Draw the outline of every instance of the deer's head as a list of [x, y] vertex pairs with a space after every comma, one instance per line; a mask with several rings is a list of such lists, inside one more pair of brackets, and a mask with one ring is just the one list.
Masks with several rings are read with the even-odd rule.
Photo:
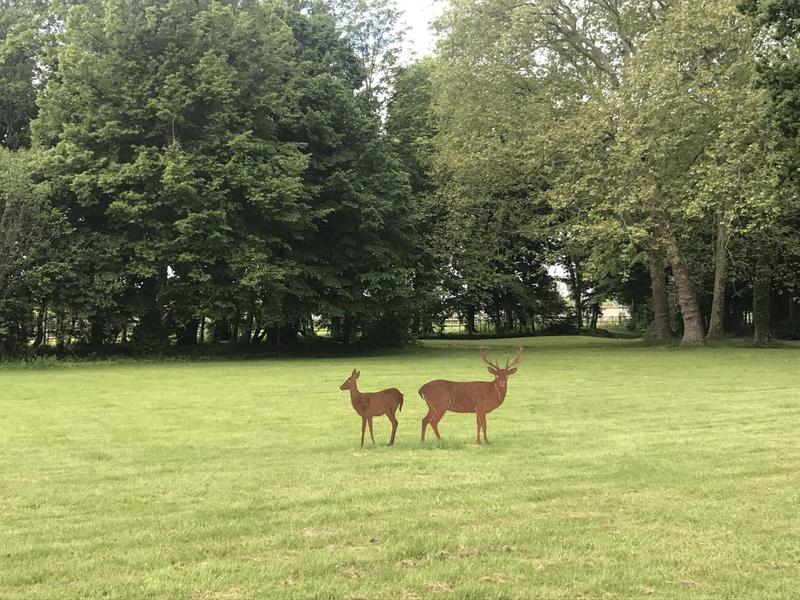
[[502, 369], [498, 363], [490, 361], [487, 355], [489, 349], [485, 347], [480, 348], [482, 359], [489, 365], [487, 370], [495, 377], [495, 383], [499, 389], [504, 391], [506, 387], [508, 377], [517, 372], [516, 365], [522, 361], [523, 357], [523, 346], [518, 346], [516, 356], [512, 359], [507, 360], [506, 366]]
[[340, 387], [340, 390], [347, 390], [354, 389], [356, 385], [356, 381], [360, 376], [360, 371], [354, 369], [350, 376], [348, 377]]

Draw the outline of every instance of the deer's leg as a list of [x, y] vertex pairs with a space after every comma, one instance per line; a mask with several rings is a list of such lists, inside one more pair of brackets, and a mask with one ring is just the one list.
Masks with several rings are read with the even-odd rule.
[[480, 434], [481, 436], [482, 422], [482, 416], [480, 412], [476, 412], [476, 420], [477, 428], [476, 441], [479, 446], [481, 443]]
[[481, 420], [483, 432], [483, 437], [486, 444], [488, 445], [489, 443], [487, 435], [487, 420], [486, 415], [485, 413], [481, 415]]
[[364, 443], [365, 431], [367, 422], [366, 417], [362, 417], [361, 439], [361, 448], [363, 448]]
[[422, 422], [421, 437], [421, 441], [424, 442], [425, 438], [426, 429], [432, 418], [435, 414], [432, 408], [429, 407], [429, 410], [425, 417], [423, 417]]
[[368, 422], [370, 434], [373, 444], [375, 446], [375, 442], [373, 432], [373, 417], [370, 416], [368, 419]]
[[388, 445], [391, 446], [394, 444], [396, 432], [398, 425], [398, 421], [393, 412], [387, 412], [387, 416], [390, 421], [392, 425], [392, 431], [390, 440]]
[[444, 415], [444, 411], [439, 415], [434, 414], [430, 421], [430, 424], [438, 440], [442, 440], [438, 430], [438, 423]]

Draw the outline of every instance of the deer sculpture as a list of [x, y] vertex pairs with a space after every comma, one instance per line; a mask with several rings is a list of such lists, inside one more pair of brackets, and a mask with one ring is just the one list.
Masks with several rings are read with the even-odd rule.
[[438, 429], [438, 423], [447, 411], [462, 413], [475, 413], [477, 420], [477, 443], [481, 445], [481, 430], [485, 442], [489, 444], [486, 427], [486, 415], [501, 405], [506, 397], [508, 377], [517, 371], [516, 366], [522, 361], [524, 348], [519, 345], [515, 358], [507, 361], [505, 368], [500, 368], [498, 364], [491, 362], [487, 356], [488, 348], [480, 348], [482, 359], [489, 365], [488, 370], [494, 377], [493, 381], [458, 382], [443, 380], [434, 380], [425, 384], [419, 389], [419, 393], [428, 406], [428, 412], [422, 420], [421, 439], [424, 443], [427, 426], [431, 426], [437, 438], [441, 439]]
[[386, 414], [392, 425], [391, 437], [388, 445], [393, 446], [398, 425], [395, 415], [397, 410], [402, 410], [403, 402], [403, 395], [398, 389], [392, 388], [370, 393], [360, 392], [357, 387], [357, 380], [360, 376], [360, 371], [354, 369], [352, 373], [339, 388], [343, 390], [349, 390], [350, 392], [352, 406], [362, 419], [361, 436], [361, 447], [364, 447], [365, 428], [368, 423], [372, 441], [375, 445], [373, 430], [373, 417]]

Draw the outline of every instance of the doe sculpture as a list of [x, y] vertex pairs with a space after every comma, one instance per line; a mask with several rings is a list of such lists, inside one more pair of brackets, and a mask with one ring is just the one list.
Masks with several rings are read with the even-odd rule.
[[397, 388], [391, 388], [372, 393], [360, 392], [357, 387], [357, 381], [361, 372], [355, 369], [340, 387], [341, 390], [349, 390], [352, 406], [362, 419], [361, 436], [361, 445], [363, 449], [366, 424], [368, 424], [373, 444], [375, 443], [373, 432], [373, 417], [386, 414], [392, 425], [391, 437], [388, 445], [393, 446], [398, 425], [398, 421], [395, 416], [396, 410], [402, 410], [403, 402], [403, 395]]

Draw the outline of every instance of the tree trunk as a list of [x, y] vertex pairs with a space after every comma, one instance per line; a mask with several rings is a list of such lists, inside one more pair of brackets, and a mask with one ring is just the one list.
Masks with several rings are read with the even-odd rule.
[[253, 336], [254, 322], [254, 317], [251, 312], [247, 312], [244, 316], [242, 325], [240, 329], [238, 341], [243, 344], [250, 344]]
[[317, 337], [313, 315], [310, 314], [306, 316], [305, 322], [304, 335], [310, 337]]
[[715, 270], [714, 287], [708, 335], [708, 339], [717, 339], [722, 337], [724, 329], [725, 292], [727, 276], [727, 245], [729, 237], [729, 231], [726, 212], [723, 212], [719, 219], [715, 249]]
[[194, 319], [190, 319], [190, 320], [178, 325], [176, 332], [177, 344], [180, 346], [192, 346], [197, 344], [197, 335], [199, 324], [198, 320]]
[[504, 309], [506, 325], [506, 329], [510, 332], [514, 332], [514, 320], [513, 299], [509, 293], [504, 293]]
[[595, 330], [597, 329], [597, 324], [600, 312], [600, 304], [595, 302], [592, 306], [592, 313], [590, 325], [590, 329]]
[[161, 293], [167, 278], [166, 267], [159, 267], [155, 276], [144, 279], [139, 292], [142, 308], [139, 316], [139, 320], [131, 340], [137, 344], [152, 345], [162, 345], [169, 339], [164, 324], [164, 311], [161, 302]]
[[691, 279], [688, 265], [680, 249], [673, 233], [669, 230], [666, 241], [668, 258], [670, 262], [678, 293], [678, 301], [681, 311], [684, 328], [682, 344], [702, 344], [704, 340], [703, 323], [694, 284]]
[[266, 337], [269, 331], [268, 327], [256, 331], [254, 334], [252, 343], [255, 345], [261, 344]]
[[237, 309], [234, 315], [234, 319], [231, 325], [231, 341], [235, 343], [239, 340], [239, 329], [241, 317], [241, 312]]
[[575, 260], [568, 259], [568, 271], [570, 278], [571, 295], [575, 306], [575, 324], [578, 331], [581, 331], [583, 324], [583, 313], [582, 290], [583, 285], [581, 269]]
[[343, 343], [346, 345], [349, 345], [352, 335], [353, 323], [353, 319], [351, 315], [345, 315], [343, 323], [342, 332]]
[[503, 335], [504, 331], [504, 323], [502, 317], [502, 310], [499, 303], [495, 301], [492, 306], [488, 310], [490, 319], [494, 325], [495, 330], [498, 335]]
[[43, 344], [45, 337], [45, 328], [47, 308], [46, 304], [42, 302], [37, 313], [35, 332], [35, 338], [33, 344], [33, 349], [38, 349]]
[[755, 270], [753, 284], [753, 312], [754, 334], [754, 346], [759, 347], [763, 347], [767, 346], [770, 339], [770, 269], [766, 258], [759, 256]]
[[56, 312], [56, 351], [59, 355], [64, 352], [66, 345], [66, 331], [67, 327], [65, 324], [66, 317], [63, 312]]
[[[272, 348], [282, 348], [282, 341], [281, 330], [280, 325], [275, 324], [271, 324], [265, 328], [267, 345]], [[348, 343], [346, 339], [344, 343]]]
[[664, 259], [662, 254], [658, 250], [650, 249], [648, 253], [653, 304], [654, 320], [654, 338], [658, 341], [667, 341], [672, 337], [672, 333], [669, 320], [668, 300], [664, 266]]
[[472, 335], [475, 331], [475, 307], [469, 306], [466, 311], [466, 318], [467, 334]]
[[101, 317], [96, 315], [90, 319], [90, 334], [89, 343], [91, 346], [96, 348], [101, 346], [104, 342], [105, 330], [105, 320]]

